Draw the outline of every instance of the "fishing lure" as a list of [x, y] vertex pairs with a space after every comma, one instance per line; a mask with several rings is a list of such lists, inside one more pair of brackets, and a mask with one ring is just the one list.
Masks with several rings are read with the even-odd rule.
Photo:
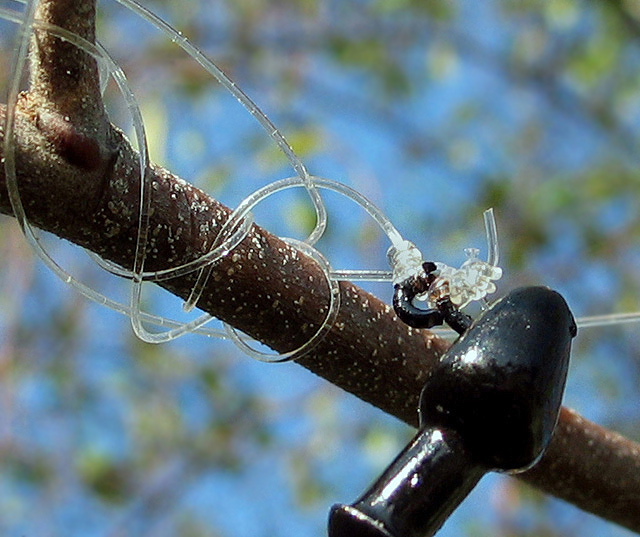
[[419, 408], [421, 423], [420, 431], [369, 490], [353, 505], [334, 505], [329, 518], [329, 537], [428, 537], [434, 534], [487, 471], [514, 472], [526, 470], [539, 460], [547, 448], [557, 421], [566, 379], [572, 338], [577, 334], [575, 321], [563, 297], [546, 287], [527, 287], [515, 290], [486, 310], [452, 346], [430, 373], [421, 395]]

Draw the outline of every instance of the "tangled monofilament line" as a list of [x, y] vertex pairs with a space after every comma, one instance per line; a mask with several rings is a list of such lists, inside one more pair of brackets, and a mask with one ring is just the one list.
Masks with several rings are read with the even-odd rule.
[[[219, 232], [210, 250], [195, 260], [158, 271], [144, 271], [148, 242], [152, 187], [148, 180], [149, 158], [144, 123], [138, 104], [123, 71], [99, 42], [92, 43], [63, 28], [35, 19], [37, 0], [28, 0], [24, 12], [0, 8], [0, 17], [20, 25], [12, 66], [12, 76], [8, 88], [4, 146], [6, 184], [14, 214], [30, 246], [43, 261], [58, 277], [88, 298], [128, 316], [135, 332], [142, 340], [154, 343], [166, 342], [191, 332], [217, 337], [228, 337], [246, 353], [261, 361], [280, 362], [298, 359], [314, 348], [332, 327], [340, 306], [339, 280], [392, 281], [396, 283], [421, 270], [423, 256], [414, 244], [404, 239], [384, 213], [360, 193], [339, 182], [310, 174], [283, 135], [251, 99], [221, 70], [182, 34], [134, 0], [115, 0], [159, 30], [180, 47], [232, 95], [259, 124], [287, 158], [297, 175], [271, 183], [247, 196], [232, 213]], [[36, 231], [27, 218], [21, 199], [16, 175], [14, 121], [20, 81], [26, 68], [30, 38], [34, 30], [44, 31], [83, 50], [95, 59], [103, 75], [102, 88], [111, 77], [120, 91], [132, 120], [139, 157], [140, 179], [138, 231], [132, 270], [127, 270], [94, 254], [93, 258], [105, 270], [132, 280], [129, 304], [114, 301], [78, 280], [54, 260], [39, 240]], [[330, 292], [326, 316], [316, 333], [300, 347], [284, 354], [263, 353], [250, 346], [246, 338], [227, 324], [223, 332], [205, 326], [213, 317], [206, 313], [186, 324], [141, 310], [141, 300], [143, 281], [157, 282], [197, 272], [196, 282], [183, 308], [187, 311], [194, 309], [202, 295], [213, 266], [229, 254], [248, 234], [253, 224], [252, 209], [273, 194], [291, 188], [305, 188], [316, 214], [316, 226], [304, 241], [285, 239], [290, 245], [316, 261], [324, 273]], [[314, 246], [324, 233], [327, 225], [327, 214], [320, 189], [332, 190], [350, 199], [364, 209], [388, 237], [391, 244], [389, 251], [390, 270], [333, 270], [328, 261]], [[490, 208], [484, 215], [489, 257], [486, 262], [477, 259], [477, 250], [469, 248], [469, 258], [459, 270], [437, 262], [438, 268], [457, 291], [452, 300], [462, 307], [471, 301], [484, 300], [486, 295], [495, 291], [494, 281], [500, 278], [497, 231], [493, 212]], [[577, 321], [580, 326], [591, 326], [640, 320], [640, 312], [581, 318]], [[160, 332], [149, 331], [144, 324], [168, 328]], [[428, 294], [417, 299], [430, 302]]]

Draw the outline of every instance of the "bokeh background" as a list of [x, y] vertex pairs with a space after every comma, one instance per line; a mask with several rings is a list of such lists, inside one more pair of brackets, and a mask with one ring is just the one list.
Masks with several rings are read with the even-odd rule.
[[[524, 284], [548, 284], [563, 293], [577, 316], [640, 310], [640, 152], [640, 5], [639, 1], [503, 0], [186, 0], [179, 2], [145, 0], [145, 4], [187, 35], [252, 96], [278, 126], [313, 173], [345, 182], [367, 196], [430, 258], [459, 266], [466, 246], [484, 247], [482, 211], [491, 206], [496, 210], [504, 274], [499, 293]], [[354, 500], [412, 436], [410, 428], [295, 366], [256, 363], [228, 343], [193, 335], [159, 347], [142, 343], [133, 335], [127, 319], [89, 302], [54, 277], [30, 251], [13, 218], [0, 216], [0, 535], [10, 537], [202, 537], [323, 536], [330, 505]], [[293, 173], [277, 149], [248, 113], [172, 41], [112, 0], [99, 3], [99, 38], [125, 70], [142, 108], [152, 158], [232, 207], [258, 187]], [[591, 420], [640, 440], [640, 341], [637, 324], [581, 330], [575, 344], [565, 402]], [[440, 532], [442, 536], [630, 536], [629, 532], [501, 475], [486, 477]], [[319, 247], [336, 268], [386, 268], [387, 238], [350, 202], [328, 192], [329, 228]], [[287, 192], [255, 211], [258, 222], [278, 234], [302, 238], [312, 228], [314, 216], [304, 192]], [[54, 257], [74, 275], [112, 298], [127, 300], [128, 283], [99, 271], [83, 251], [53, 237], [42, 237]], [[4, 103], [17, 25], [0, 19], [0, 91]], [[145, 307], [152, 312], [184, 319], [178, 300], [145, 288]], [[104, 95], [112, 120], [129, 133], [132, 123], [112, 82]], [[391, 285], [379, 284], [367, 288], [389, 302]], [[22, 3], [0, 0], [1, 8], [22, 11]]]

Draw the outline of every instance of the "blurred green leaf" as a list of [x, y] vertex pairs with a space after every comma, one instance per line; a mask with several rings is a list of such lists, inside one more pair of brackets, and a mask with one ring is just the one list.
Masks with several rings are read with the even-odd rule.
[[124, 502], [129, 492], [129, 474], [129, 470], [119, 465], [110, 457], [106, 454], [89, 448], [80, 454], [76, 462], [80, 477], [93, 492], [102, 499], [109, 502], [117, 503]]

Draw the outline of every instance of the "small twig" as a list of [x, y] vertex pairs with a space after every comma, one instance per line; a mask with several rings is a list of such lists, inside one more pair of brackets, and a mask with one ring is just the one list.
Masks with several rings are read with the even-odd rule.
[[[90, 54], [44, 30], [35, 30], [32, 42], [30, 58], [31, 67], [30, 88], [29, 92], [30, 98], [38, 101], [38, 105], [67, 118], [74, 127], [95, 138], [101, 133], [106, 133], [106, 117], [101, 98], [97, 63]], [[95, 2], [82, 0], [46, 0], [39, 2], [35, 18], [69, 30], [92, 43], [95, 42]]]

